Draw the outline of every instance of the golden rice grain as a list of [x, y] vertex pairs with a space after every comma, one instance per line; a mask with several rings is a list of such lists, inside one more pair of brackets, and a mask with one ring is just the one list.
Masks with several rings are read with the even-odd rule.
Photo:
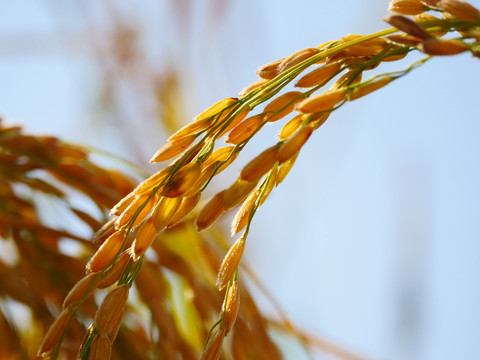
[[406, 57], [408, 53], [406, 50], [404, 53], [397, 54], [393, 55], [390, 55], [382, 59], [382, 62], [391, 62], [400, 60]]
[[220, 358], [223, 341], [225, 336], [225, 332], [223, 328], [217, 328], [210, 338], [204, 349], [202, 354], [200, 360], [219, 360]]
[[197, 181], [184, 193], [184, 197], [190, 197], [198, 193], [201, 189], [214, 174], [214, 173], [218, 168], [218, 163], [212, 163], [205, 167], [205, 164], [199, 177]]
[[210, 165], [218, 161], [221, 162], [225, 161], [229, 157], [230, 157], [235, 150], [237, 148], [234, 146], [228, 146], [217, 149], [213, 152], [207, 159], [203, 164], [204, 169]]
[[129, 292], [129, 285], [121, 285], [109, 292], [100, 305], [95, 315], [95, 323], [100, 336], [108, 336], [111, 342], [115, 338], [122, 320], [123, 315]]
[[286, 177], [292, 168], [299, 154], [299, 152], [298, 152], [280, 166], [276, 179], [276, 186], [283, 182], [283, 181]]
[[97, 272], [103, 269], [110, 263], [120, 250], [122, 246], [123, 242], [125, 238], [125, 233], [122, 231], [116, 231], [106, 240], [104, 242], [92, 257], [86, 266], [87, 272]]
[[342, 75], [335, 83], [332, 87], [332, 89], [340, 88], [344, 86], [350, 86], [358, 83], [361, 82], [362, 76], [362, 72], [359, 72], [355, 70], [349, 70], [349, 71]]
[[216, 174], [218, 174], [220, 173], [233, 163], [238, 156], [240, 152], [241, 148], [237, 147], [235, 147], [230, 156], [227, 160], [222, 163], [217, 162], [218, 166], [217, 171], [216, 169]]
[[140, 225], [135, 235], [135, 239], [132, 246], [132, 254], [134, 259], [137, 260], [141, 257], [150, 246], [154, 240], [157, 233], [157, 229], [155, 225], [155, 220], [152, 216], [144, 222], [144, 223]]
[[224, 191], [221, 191], [214, 196], [202, 209], [199, 214], [196, 220], [196, 223], [198, 231], [201, 231], [209, 227], [225, 210], [223, 203], [223, 197]]
[[137, 186], [132, 193], [137, 194], [135, 195], [141, 196], [146, 194], [149, 195], [151, 191], [155, 188], [160, 186], [164, 182], [166, 178], [171, 172], [174, 166], [170, 165], [152, 175]]
[[417, 46], [418, 44], [422, 42], [422, 39], [417, 37], [411, 36], [406, 34], [403, 34], [399, 35], [390, 35], [386, 37], [387, 40], [395, 44], [396, 45], [411, 47]]
[[122, 228], [125, 225], [132, 220], [132, 227], [136, 226], [142, 222], [148, 215], [153, 208], [155, 204], [156, 200], [156, 196], [147, 197], [147, 194], [145, 194], [140, 196], [133, 202], [125, 213], [119, 216], [115, 223], [118, 229]]
[[111, 355], [111, 343], [108, 337], [100, 335], [95, 337], [91, 343], [87, 359], [90, 360], [106, 360], [110, 359]]
[[196, 117], [195, 116], [195, 121], [199, 121], [213, 116], [217, 114], [236, 103], [238, 99], [236, 98], [226, 98], [216, 103], [204, 111]]
[[138, 207], [136, 208], [132, 217], [136, 217], [135, 218], [132, 223], [132, 227], [136, 226], [148, 216], [152, 210], [156, 203], [158, 196], [156, 193], [155, 195], [148, 198], [144, 200], [145, 196], [140, 197], [144, 201], [138, 201], [139, 203]]
[[278, 135], [279, 140], [283, 140], [291, 136], [302, 124], [305, 120], [305, 116], [308, 116], [304, 114], [299, 113], [301, 114], [298, 114], [290, 120], [283, 126]]
[[[329, 63], [340, 62], [348, 63], [349, 59], [349, 55], [346, 49], [343, 50], [331, 53], [332, 54], [324, 58], [324, 63], [329, 64]], [[323, 62], [318, 62], [321, 63]]]
[[[426, 13], [420, 13], [422, 14], [418, 14], [413, 17], [416, 22], [432, 21], [436, 21], [440, 20], [440, 19], [430, 14]], [[440, 30], [429, 30], [429, 34], [430, 34], [435, 37], [440, 37], [444, 35], [448, 32], [448, 29], [444, 29], [440, 28]]]
[[383, 19], [386, 22], [400, 30], [416, 38], [425, 39], [432, 36], [429, 33], [414, 21], [404, 16], [400, 15], [390, 15]]
[[246, 181], [253, 182], [258, 180], [266, 173], [271, 169], [277, 160], [277, 156], [278, 150], [279, 145], [277, 144], [269, 148], [264, 151], [248, 163], [242, 170], [239, 178]]
[[295, 52], [287, 57], [283, 59], [283, 60], [279, 65], [279, 73], [281, 73], [289, 69], [303, 61], [311, 57], [319, 52], [319, 48], [305, 48]]
[[[350, 56], [359, 57], [369, 57], [374, 56], [378, 54], [384, 50], [386, 45], [386, 41], [382, 38], [376, 38], [370, 40], [359, 43], [349, 47], [345, 50]], [[346, 43], [346, 42], [354, 40], [364, 36], [365, 35], [354, 34], [350, 34], [341, 38], [342, 42]]]
[[226, 335], [230, 331], [234, 324], [237, 317], [238, 312], [240, 303], [240, 289], [237, 281], [235, 279], [231, 285], [228, 289], [228, 293], [226, 297], [225, 301], [223, 305], [224, 312], [223, 317], [223, 325]]
[[217, 277], [216, 285], [219, 290], [222, 290], [228, 283], [232, 278], [234, 274], [237, 269], [243, 254], [244, 249], [246, 240], [244, 236], [242, 236], [233, 244], [225, 256], [220, 267]]
[[234, 184], [232, 184], [229, 188], [225, 190], [223, 197], [223, 203], [226, 210], [230, 209], [236, 206], [245, 199], [248, 195], [257, 185], [258, 181], [246, 181], [241, 179], [237, 179]]
[[454, 0], [442, 0], [437, 3], [436, 6], [442, 9], [448, 13], [461, 20], [468, 22], [478, 23], [480, 20], [480, 11], [476, 8], [470, 4], [466, 2]]
[[229, 134], [225, 142], [237, 145], [241, 143], [247, 139], [264, 124], [264, 118], [265, 114], [261, 114], [253, 116], [246, 119], [234, 128]]
[[167, 182], [163, 188], [160, 193], [163, 196], [171, 198], [181, 196], [195, 184], [201, 174], [202, 166], [200, 162], [196, 162], [190, 163], [185, 165], [172, 176]]
[[135, 225], [136, 225], [143, 220], [140, 215], [145, 216], [147, 215], [143, 211], [141, 215], [138, 209], [144, 204], [148, 211], [150, 207], [148, 203], [148, 196], [149, 195], [145, 194], [140, 196], [138, 194], [135, 198], [120, 216], [116, 219], [115, 224], [115, 228], [118, 230], [122, 228], [130, 222], [135, 213], [137, 213], [137, 217], [134, 221]]
[[[118, 216], [121, 215], [136, 197], [136, 195], [133, 191], [119, 201], [110, 211], [110, 215], [114, 216]], [[108, 226], [108, 223], [104, 225], [104, 226]], [[99, 230], [102, 232], [103, 228]]]
[[257, 69], [256, 73], [263, 79], [269, 80], [274, 78], [278, 75], [279, 71], [279, 67], [280, 63], [285, 59], [283, 58], [278, 60], [277, 60], [261, 66]]
[[151, 217], [153, 220], [153, 224], [157, 232], [161, 231], [168, 225], [179, 208], [184, 198], [180, 197], [172, 198], [162, 197], [156, 206], [153, 212]]
[[281, 95], [267, 104], [264, 110], [265, 117], [269, 122], [273, 122], [279, 120], [287, 115], [293, 111], [295, 104], [301, 101], [303, 96], [303, 93], [296, 91], [291, 91]]
[[346, 92], [345, 89], [341, 88], [342, 89], [328, 90], [318, 95], [312, 97], [296, 105], [296, 110], [297, 110], [303, 113], [315, 113], [324, 111], [332, 109], [334, 106], [344, 100]]
[[[246, 117], [250, 111], [250, 107], [246, 107], [246, 108], [236, 115], [233, 119], [229, 120], [230, 122], [226, 127], [217, 134], [218, 137], [221, 137], [227, 133], [239, 124], [242, 120], [246, 118]], [[220, 120], [222, 121], [220, 122], [225, 122], [225, 118], [224, 118]]]
[[303, 77], [299, 79], [295, 85], [296, 87], [307, 88], [312, 87], [323, 84], [340, 71], [341, 67], [341, 62], [334, 62], [317, 68], [303, 76]]
[[197, 193], [193, 195], [188, 197], [184, 197], [180, 205], [177, 210], [174, 214], [167, 226], [170, 227], [176, 224], [185, 218], [195, 207], [198, 203], [201, 197], [201, 193], [197, 191]]
[[278, 151], [277, 159], [280, 164], [288, 160], [298, 152], [309, 138], [313, 131], [312, 127], [306, 126], [301, 128], [296, 132], [285, 142], [281, 145]]
[[71, 320], [74, 313], [72, 308], [65, 308], [51, 325], [44, 337], [38, 351], [37, 355], [44, 357], [50, 353], [56, 347], [60, 340], [63, 336], [66, 329]]
[[108, 287], [112, 285], [119, 280], [123, 272], [131, 258], [130, 250], [125, 250], [116, 260], [110, 269], [105, 272], [100, 278], [96, 284], [96, 288], [102, 289]]
[[324, 124], [329, 117], [331, 113], [322, 113], [320, 114], [314, 115], [310, 117], [309, 127], [310, 126], [312, 127], [314, 131]]
[[395, 79], [392, 77], [384, 76], [372, 81], [361, 84], [353, 89], [350, 93], [348, 99], [351, 101], [355, 100], [371, 93], [385, 86]]
[[197, 121], [195, 121], [186, 125], [168, 138], [169, 143], [170, 141], [176, 141], [187, 136], [195, 135], [196, 134], [209, 128], [213, 123], [213, 119], [211, 118], [205, 118], [205, 119]]
[[269, 174], [267, 183], [263, 185], [264, 187], [261, 194], [262, 196], [260, 200], [259, 206], [263, 204], [267, 199], [271, 192], [275, 186], [276, 182], [276, 178], [278, 173], [278, 167], [279, 166], [275, 165]]
[[243, 89], [241, 91], [238, 96], [240, 97], [240, 98], [245, 96], [252, 91], [266, 84], [269, 80], [265, 79], [261, 79], [249, 85]]
[[232, 236], [233, 236], [243, 229], [248, 223], [250, 215], [255, 205], [257, 199], [260, 193], [258, 189], [251, 193], [244, 202], [232, 222], [231, 231]]
[[90, 273], [77, 282], [65, 298], [63, 304], [63, 309], [67, 308], [73, 303], [79, 301], [88, 294], [91, 294], [96, 287], [96, 283], [94, 284], [98, 274], [94, 273]]
[[188, 148], [195, 140], [198, 135], [194, 134], [192, 135], [186, 136], [173, 141], [169, 142], [157, 151], [151, 159], [149, 163], [159, 162], [167, 160], [179, 154]]
[[331, 40], [333, 41], [328, 41], [321, 44], [322, 45], [317, 46], [318, 49], [323, 51], [334, 46], [332, 45], [336, 43], [338, 44], [338, 40]]
[[115, 228], [115, 222], [116, 218], [112, 218], [99, 229], [94, 235], [92, 239], [92, 241], [96, 244], [101, 244], [110, 236], [116, 231]]
[[449, 55], [454, 55], [462, 53], [469, 50], [469, 45], [458, 39], [440, 39], [430, 38], [424, 40], [418, 47], [421, 51], [427, 54], [432, 55], [438, 56]]
[[414, 15], [422, 13], [428, 9], [420, 0], [391, 0], [388, 10], [401, 14], [406, 15]]

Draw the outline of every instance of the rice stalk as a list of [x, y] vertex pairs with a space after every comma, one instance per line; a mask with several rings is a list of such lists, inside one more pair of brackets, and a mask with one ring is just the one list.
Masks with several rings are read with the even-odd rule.
[[[106, 278], [119, 261], [125, 261], [121, 254], [130, 255], [117, 282], [93, 316], [94, 320], [87, 333], [79, 357], [85, 359], [98, 351], [106, 354], [105, 345], [113, 342], [120, 328], [122, 314], [128, 310], [128, 290], [135, 282], [143, 299], [151, 311], [155, 331], [162, 340], [158, 341], [151, 337], [152, 353], [160, 353], [167, 358], [176, 355], [191, 357], [201, 352], [204, 359], [218, 359], [228, 353], [223, 338], [234, 331], [231, 353], [246, 356], [238, 347], [238, 341], [263, 343], [263, 349], [270, 348], [269, 358], [281, 357], [268, 337], [265, 324], [258, 326], [258, 321], [243, 310], [239, 300], [241, 272], [239, 268], [248, 233], [256, 212], [276, 186], [280, 184], [291, 169], [300, 152], [315, 131], [339, 108], [378, 90], [409, 73], [435, 56], [447, 56], [467, 52], [479, 58], [480, 18], [478, 9], [459, 1], [393, 1], [390, 5], [390, 9], [400, 14], [390, 15], [385, 19], [393, 28], [366, 35], [351, 34], [318, 47], [304, 49], [260, 67], [257, 72], [261, 79], [241, 91], [238, 98], [229, 97], [219, 101], [196, 117], [193, 122], [170, 137], [169, 142], [158, 150], [150, 162], [172, 161], [168, 166], [140, 184], [114, 206], [111, 197], [98, 204], [112, 206], [112, 224], [117, 232], [108, 236], [111, 230], [104, 229], [94, 237], [103, 241], [87, 270], [98, 274], [89, 288], [94, 291], [96, 279]], [[293, 117], [280, 132], [279, 141], [270, 146], [243, 167], [238, 178], [232, 186], [215, 194], [198, 213], [195, 230], [189, 217], [212, 179], [232, 163], [250, 140], [270, 122], [281, 120], [293, 113]], [[226, 254], [221, 265], [211, 255], [215, 251], [205, 244], [187, 245], [188, 250], [180, 250], [178, 242], [168, 240], [180, 229], [186, 228], [193, 237], [202, 237], [196, 232], [209, 228], [222, 214], [243, 202], [232, 225], [232, 234], [245, 230]], [[201, 350], [195, 335], [187, 336], [181, 330], [182, 318], [165, 308], [165, 290], [175, 291], [165, 268], [183, 279], [182, 285], [197, 294], [194, 300], [185, 299], [182, 305], [191, 315], [202, 319], [201, 337], [207, 341]], [[362, 80], [364, 72], [381, 66], [383, 62], [399, 61], [415, 50], [428, 55], [403, 70], [381, 74], [366, 80]], [[92, 178], [101, 181], [90, 168], [79, 168], [61, 158], [57, 168], [81, 180], [76, 186], [88, 193], [92, 189], [85, 188], [83, 182]], [[225, 292], [221, 297], [208, 286], [218, 269], [217, 287]], [[295, 81], [303, 72], [307, 72], [297, 82], [298, 91], [281, 92], [287, 85]], [[149, 248], [161, 259], [154, 265], [144, 255]], [[79, 301], [76, 296], [68, 309], [81, 307], [86, 299], [86, 292]], [[226, 135], [231, 146], [215, 149], [218, 140]], [[142, 275], [144, 266], [163, 283], [153, 284], [153, 276]], [[427, 11], [438, 12], [443, 18], [421, 17]], [[220, 309], [220, 319], [211, 326], [214, 309]], [[40, 349], [46, 354], [59, 348], [63, 333], [54, 349]], [[30, 146], [31, 139], [25, 137], [24, 146]], [[198, 276], [204, 277], [205, 283], [198, 283]], [[265, 104], [263, 110], [255, 111], [260, 104]], [[444, 33], [456, 37], [443, 39]], [[403, 15], [416, 15], [413, 20]], [[327, 85], [336, 80], [331, 88]]]

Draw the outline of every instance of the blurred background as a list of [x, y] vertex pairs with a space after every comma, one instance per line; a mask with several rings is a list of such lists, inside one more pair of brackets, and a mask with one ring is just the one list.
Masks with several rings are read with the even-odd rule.
[[[478, 169], [480, 114], [478, 110], [480, 63], [467, 54], [432, 61], [378, 92], [342, 107], [319, 129], [304, 148], [290, 175], [256, 214], [246, 248], [246, 261], [296, 326], [369, 359], [480, 359], [480, 291], [478, 285], [480, 277], [480, 173]], [[147, 163], [153, 153], [164, 144], [169, 134], [190, 121], [194, 116], [218, 100], [238, 94], [241, 89], [256, 80], [255, 68], [305, 47], [311, 47], [352, 33], [365, 34], [388, 28], [381, 19], [387, 13], [388, 1], [332, 1], [174, 0], [136, 1], [128, 0], [92, 1], [21, 0], [0, 2], [0, 114], [10, 124], [23, 124], [28, 132], [52, 135], [107, 151], [132, 161], [148, 173], [159, 169]], [[244, 163], [274, 143], [278, 125], [269, 127], [246, 147], [234, 165], [213, 184], [212, 194], [232, 183]], [[404, 68], [418, 57], [408, 56], [405, 62], [378, 68], [377, 72]], [[291, 348], [287, 357], [293, 359], [307, 358], [301, 349]], [[258, 300], [267, 314], [277, 314], [260, 294]], [[327, 358], [319, 351], [315, 359]], [[230, 218], [223, 219], [227, 231]], [[479, 0], [470, 2], [480, 8]]]

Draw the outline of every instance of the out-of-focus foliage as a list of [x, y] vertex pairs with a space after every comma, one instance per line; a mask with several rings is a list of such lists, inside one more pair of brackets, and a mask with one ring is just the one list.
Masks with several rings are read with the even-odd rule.
[[[99, 230], [107, 209], [133, 188], [132, 180], [117, 171], [103, 168], [92, 162], [85, 150], [62, 142], [57, 138], [26, 135], [19, 126], [6, 126], [2, 120], [0, 124], [0, 175], [1, 197], [0, 218], [2, 254], [0, 264], [0, 322], [0, 358], [17, 359], [34, 359], [42, 336], [61, 310], [64, 298], [77, 281], [84, 276], [86, 263], [96, 246], [90, 240], [75, 234], [81, 221], [93, 231]], [[227, 245], [221, 232], [214, 229], [202, 235], [196, 232], [190, 220], [186, 221], [163, 233], [161, 239], [155, 243], [135, 282], [136, 295], [131, 297], [124, 317], [125, 321], [113, 346], [112, 358], [123, 359], [177, 358], [194, 359], [198, 357], [209, 329], [216, 320], [224, 296], [215, 289], [215, 275]], [[231, 350], [234, 354], [249, 352], [259, 359], [280, 356], [268, 333], [269, 321], [262, 317], [247, 290], [242, 288], [242, 304]], [[58, 353], [68, 359], [76, 358], [87, 327], [94, 317], [98, 301], [105, 292], [99, 291], [79, 307]], [[47, 225], [55, 211], [55, 206], [63, 212], [60, 216], [68, 219], [59, 227]], [[87, 210], [79, 210], [71, 203], [79, 196], [97, 206]], [[48, 198], [49, 205], [39, 205]], [[72, 214], [69, 220], [65, 213]]]

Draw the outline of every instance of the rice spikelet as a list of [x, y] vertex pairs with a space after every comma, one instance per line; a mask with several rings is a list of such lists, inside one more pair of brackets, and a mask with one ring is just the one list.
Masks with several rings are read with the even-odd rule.
[[107, 360], [111, 358], [111, 343], [107, 336], [100, 335], [95, 337], [91, 343], [87, 360]]
[[193, 186], [198, 179], [201, 173], [202, 165], [198, 162], [194, 162], [185, 165], [175, 174], [167, 182], [162, 190], [160, 194], [163, 196], [171, 198], [177, 197], [182, 195]]
[[203, 164], [204, 169], [205, 168], [214, 163], [218, 161], [222, 162], [226, 160], [235, 151], [236, 147], [234, 146], [226, 146], [218, 149], [213, 152], [207, 159]]
[[270, 80], [265, 79], [261, 79], [249, 85], [243, 89], [241, 91], [238, 96], [240, 97], [240, 98], [245, 96], [252, 91], [262, 86], [268, 82]]
[[96, 284], [96, 288], [102, 289], [108, 287], [112, 285], [119, 280], [124, 270], [131, 258], [130, 250], [126, 250], [121, 254], [119, 256], [115, 262], [109, 270], [103, 274]]
[[173, 141], [169, 142], [157, 151], [151, 159], [149, 163], [161, 162], [169, 159], [179, 154], [188, 148], [195, 140], [198, 135], [194, 134], [192, 135], [186, 136]]
[[125, 238], [125, 232], [121, 231], [117, 231], [113, 234], [106, 240], [104, 242], [92, 257], [86, 266], [87, 272], [97, 272], [103, 269], [110, 263], [120, 250], [122, 245]]
[[341, 88], [340, 89], [328, 90], [322, 93], [312, 97], [298, 104], [295, 109], [303, 113], [315, 113], [324, 111], [332, 109], [336, 105], [345, 99], [345, 95], [346, 93], [345, 89]]
[[65, 308], [51, 325], [44, 337], [38, 351], [37, 355], [44, 357], [50, 353], [56, 347], [63, 335], [66, 330], [69, 323], [74, 313], [72, 308]]
[[276, 184], [276, 179], [278, 172], [278, 165], [275, 165], [268, 176], [268, 182], [262, 186], [264, 186], [264, 188], [261, 199], [260, 200], [259, 206], [263, 205], [263, 204], [267, 199]]
[[198, 203], [201, 197], [201, 193], [197, 192], [196, 194], [188, 197], [184, 197], [180, 205], [177, 210], [174, 214], [167, 226], [170, 227], [176, 224], [184, 219], [195, 207]]
[[280, 164], [288, 160], [298, 152], [309, 138], [313, 131], [313, 130], [310, 126], [306, 126], [301, 128], [295, 133], [284, 143], [280, 147], [277, 155], [277, 159]]
[[238, 99], [236, 98], [227, 98], [218, 102], [211, 106], [196, 117], [195, 116], [195, 121], [199, 121], [213, 116], [219, 113], [223, 110], [224, 110], [228, 107], [231, 106], [236, 103]]
[[278, 75], [279, 71], [279, 67], [280, 63], [285, 59], [283, 58], [278, 60], [277, 60], [261, 66], [257, 69], [256, 73], [263, 79], [268, 80], [275, 78]]
[[289, 69], [303, 61], [311, 57], [319, 52], [319, 49], [315, 48], [305, 48], [295, 52], [289, 56], [284, 59], [279, 65], [279, 73], [281, 73]]
[[63, 309], [68, 308], [71, 304], [80, 300], [85, 296], [86, 296], [88, 291], [90, 295], [96, 287], [97, 283], [94, 284], [95, 279], [97, 278], [98, 274], [94, 273], [90, 273], [77, 282], [65, 298], [63, 304]]
[[386, 17], [385, 16], [384, 21], [400, 30], [414, 37], [421, 39], [425, 39], [432, 36], [429, 33], [414, 21], [404, 16], [400, 15], [390, 15]]
[[242, 257], [245, 245], [246, 240], [244, 236], [242, 236], [233, 244], [225, 256], [223, 260], [217, 276], [216, 286], [220, 291], [224, 288], [232, 278], [239, 264]]
[[134, 259], [137, 260], [141, 257], [150, 246], [154, 240], [157, 233], [158, 232], [156, 227], [154, 218], [151, 217], [145, 221], [138, 229], [135, 236], [135, 239], [132, 246], [132, 254]]
[[225, 338], [225, 332], [223, 328], [218, 328], [220, 329], [216, 329], [212, 336], [210, 338], [204, 349], [202, 354], [200, 360], [219, 360], [221, 352], [224, 336]]
[[385, 86], [395, 79], [388, 76], [384, 76], [369, 82], [367, 82], [356, 87], [351, 91], [348, 97], [348, 100], [352, 101], [362, 97], [371, 93]]
[[273, 122], [281, 119], [292, 112], [296, 103], [300, 102], [302, 99], [303, 93], [296, 91], [291, 91], [281, 95], [272, 101], [265, 107], [264, 112], [266, 118], [269, 122]]
[[251, 213], [255, 205], [257, 199], [260, 193], [258, 189], [251, 193], [244, 202], [232, 222], [231, 231], [231, 235], [233, 236], [243, 229], [244, 229], [248, 222]]
[[295, 85], [296, 87], [305, 88], [313, 87], [324, 83], [337, 73], [341, 68], [341, 62], [333, 62], [317, 68], [303, 76], [303, 77], [299, 79]]
[[422, 13], [428, 9], [420, 0], [392, 0], [389, 5], [388, 10], [401, 14], [406, 15], [416, 15]]
[[175, 141], [176, 141], [187, 136], [195, 135], [202, 131], [203, 131], [209, 128], [213, 123], [213, 119], [211, 118], [206, 118], [204, 119], [199, 121], [195, 121], [186, 125], [168, 138], [168, 142]]
[[480, 11], [476, 8], [470, 4], [466, 2], [454, 0], [442, 0], [437, 3], [436, 6], [442, 9], [448, 13], [459, 19], [467, 22], [471, 22], [475, 23], [480, 21]]
[[225, 190], [223, 197], [223, 203], [226, 210], [230, 209], [236, 206], [245, 199], [248, 195], [257, 185], [258, 181], [253, 181], [251, 182], [240, 179], [237, 179], [234, 184], [232, 184], [229, 188]]
[[204, 165], [200, 175], [197, 181], [184, 193], [184, 197], [190, 197], [198, 193], [201, 189], [214, 174], [218, 168], [218, 163], [213, 163], [206, 166]]
[[278, 133], [278, 137], [281, 141], [289, 137], [302, 125], [305, 120], [305, 114], [298, 114], [285, 124], [280, 131], [279, 135]]
[[196, 223], [198, 231], [201, 231], [209, 227], [225, 210], [223, 203], [223, 197], [224, 191], [221, 191], [214, 196], [202, 209], [199, 214], [196, 220]]
[[129, 289], [128, 285], [121, 285], [109, 292], [102, 302], [95, 315], [95, 323], [101, 337], [102, 336], [108, 336], [111, 342], [114, 340], [120, 326], [128, 297]]
[[221, 137], [237, 126], [240, 123], [244, 120], [250, 111], [250, 107], [246, 107], [246, 108], [236, 115], [224, 129], [218, 133], [217, 137]]
[[164, 229], [170, 222], [180, 206], [183, 200], [182, 196], [173, 198], [162, 197], [155, 208], [152, 214], [151, 218], [153, 219], [153, 223], [156, 230], [158, 232]]
[[281, 165], [278, 171], [278, 173], [276, 179], [276, 186], [283, 182], [283, 181], [286, 177], [292, 168], [299, 154], [299, 152], [297, 152], [297, 153]]
[[228, 294], [225, 300], [223, 307], [224, 311], [223, 318], [223, 325], [226, 335], [230, 331], [234, 324], [237, 317], [238, 312], [240, 303], [240, 289], [238, 283], [238, 281], [234, 280], [231, 285], [228, 289]]
[[279, 145], [277, 144], [267, 149], [260, 154], [248, 163], [242, 170], [239, 178], [247, 181], [252, 182], [256, 181], [262, 177], [266, 173], [271, 169], [277, 160], [277, 156], [278, 150]]
[[441, 56], [447, 56], [456, 55], [464, 52], [469, 50], [469, 45], [458, 39], [440, 39], [430, 38], [424, 40], [418, 47], [421, 51], [425, 53], [430, 55]]
[[246, 119], [234, 128], [229, 134], [225, 142], [237, 145], [242, 143], [247, 139], [264, 124], [264, 120], [265, 114], [255, 115], [250, 117]]

